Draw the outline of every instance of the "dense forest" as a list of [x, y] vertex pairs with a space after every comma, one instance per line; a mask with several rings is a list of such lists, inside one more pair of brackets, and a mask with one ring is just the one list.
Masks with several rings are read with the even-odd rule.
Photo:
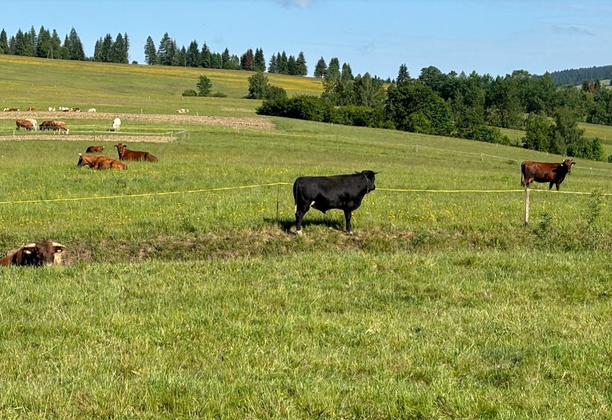
[[553, 81], [558, 84], [565, 85], [580, 85], [585, 81], [589, 82], [599, 80], [607, 80], [612, 79], [612, 65], [607, 66], [573, 69], [558, 71], [550, 73]]
[[510, 75], [494, 77], [490, 75], [445, 73], [433, 66], [422, 69], [418, 78], [411, 78], [406, 65], [402, 65], [395, 80], [386, 88], [380, 79], [370, 77], [368, 73], [354, 77], [348, 67], [339, 72], [334, 68], [332, 75], [325, 71], [323, 81], [324, 91], [320, 97], [308, 96], [266, 98], [258, 110], [260, 114], [290, 117], [341, 124], [388, 128], [420, 133], [449, 136], [510, 145], [510, 141], [499, 128], [526, 130], [525, 138], [518, 146], [558, 154], [597, 160], [606, 160], [601, 139], [585, 139], [576, 124], [581, 121], [612, 126], [612, 91], [603, 88], [599, 82], [587, 82], [580, 88], [555, 84], [550, 74], [532, 75], [525, 71], [515, 71]]

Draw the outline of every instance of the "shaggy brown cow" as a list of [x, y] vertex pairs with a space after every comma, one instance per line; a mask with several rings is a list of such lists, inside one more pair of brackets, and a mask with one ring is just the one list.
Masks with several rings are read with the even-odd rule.
[[99, 153], [103, 151], [104, 150], [104, 146], [89, 146], [86, 151], [86, 153]]
[[80, 158], [77, 164], [78, 167], [85, 166], [89, 166], [93, 169], [110, 169], [125, 170], [128, 168], [127, 165], [119, 161], [106, 156], [101, 155], [97, 155], [85, 156], [79, 153]]
[[136, 160], [140, 161], [142, 160], [152, 162], [157, 162], [158, 158], [148, 152], [140, 151], [134, 151], [126, 149], [125, 145], [121, 143], [114, 145], [117, 149], [120, 160]]
[[0, 265], [9, 266], [7, 265], [29, 266], [27, 265], [40, 266], [44, 265], [48, 266], [61, 263], [61, 252], [65, 251], [65, 246], [51, 241], [52, 240], [41, 240], [37, 242], [25, 245], [18, 249], [11, 251], [4, 257], [0, 259]]
[[27, 120], [16, 120], [16, 129], [19, 130], [21, 129], [19, 128], [24, 128], [28, 131], [30, 131], [34, 130], [34, 126], [32, 122]]
[[571, 169], [575, 162], [569, 159], [565, 159], [562, 163], [550, 163], [527, 161], [522, 162], [521, 167], [521, 186], [528, 187], [532, 182], [549, 183], [549, 189], [551, 189], [554, 184], [558, 192], [560, 184], [564, 181], [566, 175], [571, 172]]

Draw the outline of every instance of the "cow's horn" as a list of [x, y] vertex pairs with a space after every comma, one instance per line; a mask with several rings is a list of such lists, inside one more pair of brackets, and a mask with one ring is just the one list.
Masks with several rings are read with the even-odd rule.
[[82, 156], [82, 153], [79, 152], [79, 156]]
[[52, 242], [52, 245], [55, 246], [60, 246], [65, 248], [65, 246], [61, 244], [56, 242]]

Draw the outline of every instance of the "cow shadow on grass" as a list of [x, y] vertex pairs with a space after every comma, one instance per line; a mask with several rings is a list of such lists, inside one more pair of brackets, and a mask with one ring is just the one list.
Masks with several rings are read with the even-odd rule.
[[[335, 229], [339, 231], [343, 231], [345, 224], [344, 219], [324, 218], [325, 219], [307, 220], [302, 220], [302, 227], [303, 229], [309, 226], [324, 226]], [[287, 233], [295, 234], [295, 225], [296, 223], [295, 218], [286, 219], [282, 218], [277, 219], [275, 218], [264, 218], [264, 222], [273, 225], [278, 225], [281, 229]]]

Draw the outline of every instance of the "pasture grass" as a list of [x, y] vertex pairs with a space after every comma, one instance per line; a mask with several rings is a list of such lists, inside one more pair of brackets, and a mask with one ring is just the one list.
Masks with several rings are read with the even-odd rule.
[[148, 261], [138, 264], [82, 264], [52, 269], [5, 269], [0, 286], [1, 377], [0, 415], [9, 418], [369, 418], [606, 418], [612, 415], [609, 398], [610, 358], [610, 262], [606, 252], [544, 253], [538, 258], [523, 252], [435, 252], [424, 255], [403, 253], [388, 254], [339, 251], [334, 253], [301, 253], [289, 258], [278, 256], [174, 262]]
[[[610, 164], [579, 159], [558, 193], [539, 183], [531, 192], [531, 225], [524, 227], [524, 192], [519, 188], [521, 160], [560, 161], [561, 157], [517, 148], [449, 138], [274, 118], [276, 130], [262, 131], [223, 127], [125, 121], [121, 129], [134, 133], [187, 129], [189, 134], [171, 143], [131, 142], [129, 148], [154, 153], [160, 162], [129, 162], [127, 172], [99, 171], [77, 167], [78, 154], [92, 143], [51, 135], [45, 140], [0, 141], [0, 251], [44, 237], [67, 245], [66, 266], [41, 269], [0, 267], [0, 418], [336, 418], [502, 418], [610, 418], [610, 252], [612, 248], [611, 169]], [[295, 237], [291, 185], [297, 176], [349, 173], [366, 169], [378, 171], [376, 186], [353, 216], [354, 235], [345, 234], [342, 211], [306, 213], [303, 237]], [[130, 77], [160, 77], [159, 86], [171, 86], [184, 69], [158, 69], [124, 66], [113, 69], [92, 63], [52, 62], [58, 69], [88, 76], [94, 71], [131, 73], [118, 78], [103, 77], [65, 91], [67, 106], [82, 106], [79, 97], [98, 97], [115, 110], [138, 109], [150, 100], [140, 87], [132, 87]], [[209, 115], [251, 116], [254, 102], [235, 97], [209, 99]], [[37, 73], [45, 63], [0, 58], [0, 65]], [[150, 110], [170, 114], [179, 106], [156, 92]], [[89, 132], [104, 120], [68, 120], [72, 132]], [[16, 70], [0, 84], [25, 86]], [[104, 154], [116, 158], [115, 142], [106, 141]], [[12, 120], [0, 120], [0, 131], [12, 129]], [[46, 104], [50, 97], [43, 91], [34, 98]], [[16, 88], [3, 99], [15, 100]]]

